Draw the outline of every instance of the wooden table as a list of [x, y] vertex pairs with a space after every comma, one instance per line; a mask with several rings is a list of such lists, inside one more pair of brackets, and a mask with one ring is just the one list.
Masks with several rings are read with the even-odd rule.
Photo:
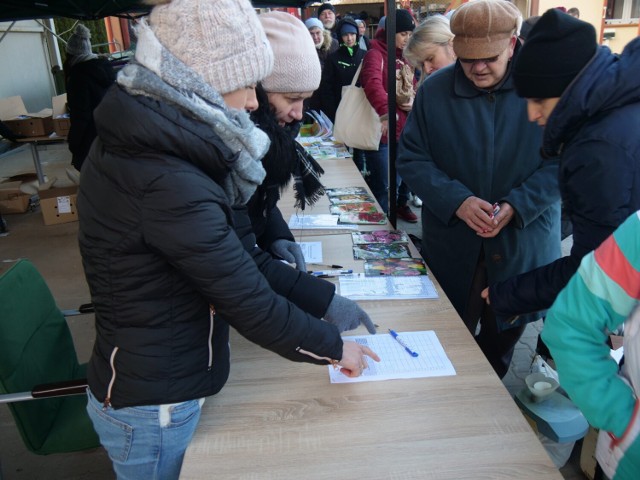
[[[434, 330], [456, 370], [456, 376], [330, 385], [327, 367], [290, 362], [245, 340], [233, 331], [231, 337], [231, 373], [228, 383], [218, 395], [208, 398], [203, 407], [200, 425], [185, 456], [181, 479], [325, 479], [329, 480], [360, 479], [418, 480], [431, 479], [558, 479], [562, 478], [510, 396], [440, 288], [436, 285], [441, 298], [434, 300], [396, 300], [359, 302], [378, 326], [380, 334], [390, 328], [402, 331]], [[340, 263], [362, 273], [362, 261], [353, 260], [351, 253], [351, 236], [344, 232], [336, 235], [308, 236], [304, 241], [322, 241], [325, 263]], [[322, 178], [327, 187], [357, 185], [352, 168], [351, 180], [341, 175], [336, 185]], [[367, 334], [361, 327], [349, 334]]]

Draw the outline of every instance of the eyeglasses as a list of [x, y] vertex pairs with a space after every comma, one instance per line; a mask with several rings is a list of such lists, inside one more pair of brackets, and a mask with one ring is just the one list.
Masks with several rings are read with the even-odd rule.
[[468, 65], [472, 65], [481, 63], [488, 64], [494, 63], [499, 60], [500, 55], [495, 55], [497, 56], [487, 58], [475, 59], [458, 58], [459, 61], [464, 64]]

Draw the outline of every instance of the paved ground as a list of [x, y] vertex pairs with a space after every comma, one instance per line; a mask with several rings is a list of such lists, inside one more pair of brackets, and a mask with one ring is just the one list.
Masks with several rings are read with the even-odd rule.
[[[88, 291], [82, 272], [75, 238], [77, 230], [76, 224], [71, 224], [43, 227], [39, 211], [17, 215], [6, 216], [11, 232], [9, 236], [0, 238], [0, 261], [22, 257], [28, 257], [32, 259], [47, 281], [61, 308], [74, 308], [88, 300]], [[113, 475], [108, 458], [102, 450], [73, 454], [55, 455], [44, 457], [34, 455], [25, 450], [7, 406], [0, 406], [0, 480], [23, 479], [112, 479]], [[529, 371], [537, 337], [542, 325], [538, 322], [528, 327], [517, 347], [510, 371], [503, 381], [512, 395], [524, 386], [524, 378]], [[70, 185], [65, 169], [70, 163], [69, 154], [65, 147], [61, 145], [42, 150], [41, 155], [45, 172], [50, 178], [57, 177], [57, 185]], [[70, 324], [80, 361], [87, 361], [93, 341], [94, 333], [92, 319], [85, 316], [72, 320]], [[30, 156], [26, 153], [3, 158], [0, 162], [0, 177], [33, 170]], [[579, 448], [575, 448], [573, 456], [561, 471], [565, 479], [577, 480], [586, 478], [579, 470], [578, 460]], [[421, 237], [421, 225], [399, 221], [398, 228]]]

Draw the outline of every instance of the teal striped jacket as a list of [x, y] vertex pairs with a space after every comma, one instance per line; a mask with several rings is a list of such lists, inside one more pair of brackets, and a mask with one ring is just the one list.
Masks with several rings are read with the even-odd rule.
[[[610, 479], [640, 479], [640, 417], [638, 396], [640, 392], [640, 261], [640, 210], [630, 217], [594, 251], [584, 257], [578, 270], [558, 297], [548, 313], [542, 335], [555, 360], [561, 385], [593, 426], [600, 429], [596, 457], [604, 472]], [[624, 342], [625, 362], [621, 371], [611, 356], [606, 342], [608, 335], [624, 324]]]

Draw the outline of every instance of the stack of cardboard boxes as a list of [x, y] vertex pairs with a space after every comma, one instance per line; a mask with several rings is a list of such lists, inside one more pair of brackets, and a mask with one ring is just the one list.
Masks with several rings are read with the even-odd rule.
[[[0, 99], [0, 119], [7, 128], [22, 142], [34, 142], [46, 140], [64, 140], [69, 132], [70, 122], [66, 102], [66, 94], [52, 98], [52, 109], [48, 108], [35, 113], [28, 113], [21, 97], [16, 96]], [[37, 184], [39, 199], [45, 225], [49, 225], [69, 222], [77, 220], [76, 201], [77, 187], [52, 188], [44, 190], [39, 189], [44, 187]], [[26, 175], [5, 179], [0, 178], [0, 213], [6, 214], [25, 213], [34, 203], [32, 194], [26, 184], [34, 184], [33, 179]]]

